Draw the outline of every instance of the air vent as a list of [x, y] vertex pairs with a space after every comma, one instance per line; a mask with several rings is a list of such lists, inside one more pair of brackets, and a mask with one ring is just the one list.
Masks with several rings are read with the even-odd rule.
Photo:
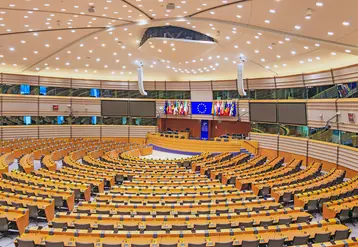
[[166, 7], [167, 10], [171, 10], [175, 9], [175, 3], [168, 3]]

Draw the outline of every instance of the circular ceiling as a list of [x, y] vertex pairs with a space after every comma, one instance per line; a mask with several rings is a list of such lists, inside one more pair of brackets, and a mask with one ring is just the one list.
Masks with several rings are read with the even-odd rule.
[[[358, 16], [355, 12], [358, 8], [358, 1], [354, 0], [244, 0], [238, 1], [228, 0], [83, 0], [1, 0], [0, 5], [0, 72], [44, 75], [49, 76], [119, 80], [137, 80], [137, 62], [143, 62], [145, 80], [206, 80], [235, 79], [237, 75], [237, 64], [241, 55], [246, 58], [244, 74], [245, 78], [278, 76], [323, 70], [357, 63], [358, 45]], [[215, 43], [207, 43], [190, 42], [183, 40], [154, 38], [148, 40], [142, 47], [138, 46], [147, 28], [166, 25], [181, 27], [203, 33], [215, 39]]]

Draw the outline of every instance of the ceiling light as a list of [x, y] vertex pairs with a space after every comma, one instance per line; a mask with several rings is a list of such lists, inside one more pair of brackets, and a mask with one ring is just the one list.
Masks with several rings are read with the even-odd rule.
[[351, 53], [351, 50], [347, 49], [346, 48], [345, 52], [350, 53]]
[[343, 22], [342, 24], [345, 26], [349, 26], [351, 24], [348, 22]]
[[328, 32], [328, 35], [333, 36], [334, 34], [334, 32]]
[[322, 2], [318, 2], [317, 1], [316, 6], [321, 7], [323, 6], [323, 3]]
[[296, 25], [295, 28], [296, 30], [300, 30], [302, 28], [300, 26]]

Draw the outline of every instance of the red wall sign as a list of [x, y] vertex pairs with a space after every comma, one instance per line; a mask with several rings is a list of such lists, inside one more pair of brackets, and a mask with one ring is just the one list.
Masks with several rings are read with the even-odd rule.
[[58, 111], [59, 109], [59, 105], [53, 105], [53, 109], [54, 111]]

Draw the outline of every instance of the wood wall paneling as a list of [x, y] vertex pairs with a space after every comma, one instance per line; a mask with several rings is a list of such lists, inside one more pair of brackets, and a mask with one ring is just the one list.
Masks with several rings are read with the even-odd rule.
[[37, 116], [38, 114], [38, 100], [37, 96], [27, 95], [2, 95], [2, 107], [3, 113], [2, 111], [3, 116]]
[[237, 90], [237, 81], [235, 80], [220, 80], [218, 81], [212, 81], [212, 85], [213, 91], [220, 91], [233, 90]]
[[[308, 125], [311, 127], [322, 127], [326, 126], [326, 122], [336, 114], [336, 99], [324, 99], [322, 100], [308, 100], [307, 103], [307, 115]], [[330, 123], [333, 129], [337, 129], [337, 125], [335, 119], [333, 119]]]
[[334, 84], [333, 82], [331, 70], [329, 70], [327, 71], [318, 72], [314, 73], [304, 74], [305, 85], [309, 87], [314, 86], [332, 85]]
[[303, 77], [300, 73], [300, 75], [296, 75], [280, 77], [276, 77], [276, 87], [279, 88], [291, 88], [304, 87]]
[[334, 80], [335, 84], [339, 84], [353, 82], [357, 82], [358, 80], [358, 64], [341, 68], [333, 69]]

